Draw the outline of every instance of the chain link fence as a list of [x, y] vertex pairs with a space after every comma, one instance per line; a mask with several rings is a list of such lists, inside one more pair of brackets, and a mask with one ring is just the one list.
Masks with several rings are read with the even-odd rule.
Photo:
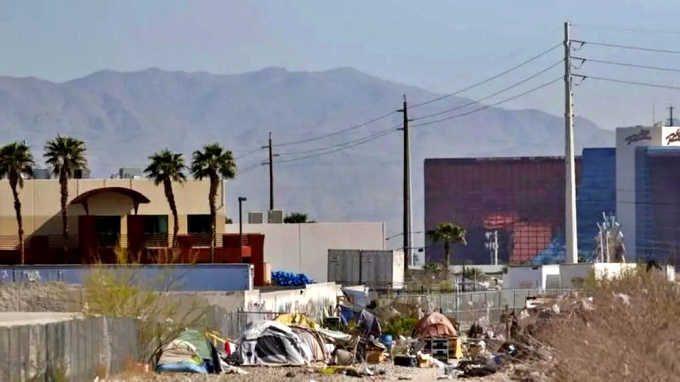
[[415, 294], [393, 295], [381, 298], [385, 302], [394, 306], [404, 305], [415, 306], [424, 311], [442, 310], [447, 316], [454, 317], [459, 323], [470, 324], [483, 316], [487, 316], [492, 320], [500, 318], [501, 312], [505, 309], [515, 310], [524, 308], [528, 297], [545, 296], [552, 296], [569, 295], [577, 290], [571, 289], [552, 289], [548, 290], [536, 289], [511, 289], [509, 290], [481, 291], [471, 292]]

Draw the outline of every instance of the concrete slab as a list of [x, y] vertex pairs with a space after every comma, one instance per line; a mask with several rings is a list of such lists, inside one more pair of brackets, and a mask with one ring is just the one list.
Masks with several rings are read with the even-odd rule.
[[86, 318], [81, 313], [43, 312], [0, 312], [0, 327], [8, 327], [28, 325], [42, 325]]

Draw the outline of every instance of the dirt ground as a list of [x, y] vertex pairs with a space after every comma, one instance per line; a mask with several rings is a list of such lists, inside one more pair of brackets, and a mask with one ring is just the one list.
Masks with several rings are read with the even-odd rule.
[[[242, 369], [249, 373], [245, 375], [232, 374], [214, 375], [209, 376], [194, 374], [149, 374], [145, 376], [128, 377], [119, 381], [150, 382], [185, 382], [208, 381], [261, 382], [280, 382], [285, 381], [298, 382], [345, 382], [362, 380], [356, 377], [345, 375], [324, 375], [311, 368], [303, 367], [250, 367]], [[401, 367], [390, 365], [382, 365], [374, 368], [378, 373], [374, 376], [367, 376], [362, 379], [372, 380], [426, 382], [440, 380], [457, 379], [446, 376], [443, 369], [431, 368], [426, 369]], [[464, 380], [474, 382], [499, 382], [520, 380], [530, 382], [544, 382], [549, 380], [535, 372], [529, 372], [518, 375], [514, 366], [501, 372], [482, 378], [470, 378]]]
[[[142, 382], [176, 382], [213, 381], [254, 382], [280, 382], [284, 381], [307, 382], [335, 382], [356, 381], [361, 379], [356, 377], [344, 375], [324, 375], [306, 368], [282, 367], [261, 367], [257, 368], [245, 368], [247, 375], [228, 374], [211, 376], [204, 376], [193, 374], [161, 375], [151, 375], [130, 380]], [[429, 369], [409, 368], [390, 366], [378, 366], [377, 370], [384, 370], [385, 374], [364, 378], [369, 380], [373, 380], [426, 382], [433, 381], [444, 376], [444, 370], [431, 368]], [[498, 382], [511, 380], [499, 374], [482, 379], [466, 379], [470, 381], [485, 381]]]

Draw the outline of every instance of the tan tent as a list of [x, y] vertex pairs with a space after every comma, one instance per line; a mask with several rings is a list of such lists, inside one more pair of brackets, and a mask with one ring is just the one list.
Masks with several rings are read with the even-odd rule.
[[437, 312], [432, 312], [420, 319], [414, 330], [413, 337], [420, 339], [431, 337], [456, 337], [457, 333], [453, 325], [449, 319], [442, 314]]
[[325, 343], [323, 339], [316, 330], [293, 325], [291, 328], [298, 336], [301, 340], [304, 343], [310, 348], [312, 355], [313, 361], [326, 361], [328, 357], [325, 346]]
[[306, 328], [314, 329], [318, 329], [319, 325], [311, 319], [301, 314], [295, 313], [291, 313], [287, 314], [283, 314], [278, 316], [275, 321], [282, 324], [286, 326], [296, 326]]

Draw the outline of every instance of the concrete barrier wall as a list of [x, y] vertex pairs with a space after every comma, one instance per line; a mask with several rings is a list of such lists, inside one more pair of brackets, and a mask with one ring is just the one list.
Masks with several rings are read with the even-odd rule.
[[93, 381], [96, 376], [105, 377], [123, 372], [128, 362], [137, 360], [139, 356], [135, 319], [98, 317], [88, 318], [69, 313], [34, 313], [18, 312], [16, 313], [0, 313], [0, 381], [15, 382], [30, 380], [39, 381]]
[[118, 265], [87, 266], [77, 265], [41, 265], [19, 266], [0, 266], [0, 282], [63, 282], [69, 284], [81, 284], [95, 272], [105, 270], [115, 274], [123, 275], [127, 278], [133, 277], [141, 282], [146, 286], [157, 284], [159, 289], [164, 291], [168, 289], [168, 284], [172, 283], [172, 290], [189, 291], [223, 291], [221, 292], [248, 290], [253, 289], [252, 270], [252, 264], [168, 264], [166, 265], [148, 265], [123, 267]]

